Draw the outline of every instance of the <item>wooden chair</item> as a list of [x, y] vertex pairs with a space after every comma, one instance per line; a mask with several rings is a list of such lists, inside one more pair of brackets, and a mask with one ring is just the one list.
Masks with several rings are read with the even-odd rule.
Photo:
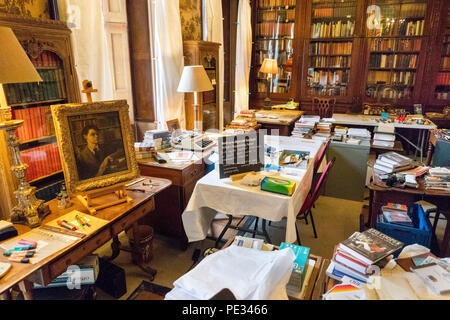
[[[318, 198], [325, 185], [330, 172], [337, 158], [333, 158], [327, 165], [324, 170], [317, 184], [314, 189], [314, 191], [312, 194], [308, 194], [306, 199], [301, 209], [296, 218], [298, 220], [306, 220], [308, 216], [310, 216], [314, 234], [314, 237], [317, 238], [317, 234], [312, 213], [312, 209], [315, 202]], [[298, 228], [296, 223], [296, 232], [298, 244], [301, 245], [299, 233]]]
[[318, 115], [322, 118], [329, 118], [333, 115], [336, 102], [336, 98], [330, 98], [314, 97], [312, 100], [312, 111], [314, 112], [318, 112]]

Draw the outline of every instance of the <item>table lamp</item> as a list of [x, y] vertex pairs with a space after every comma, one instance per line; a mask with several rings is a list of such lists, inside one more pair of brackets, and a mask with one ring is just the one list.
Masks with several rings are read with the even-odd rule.
[[267, 75], [266, 81], [267, 79], [266, 85], [267, 93], [266, 98], [264, 101], [264, 108], [267, 109], [271, 109], [270, 90], [270, 80], [274, 74], [278, 74], [278, 67], [277, 60], [271, 59], [264, 59], [263, 63], [259, 71], [259, 72], [266, 73]]
[[195, 118], [194, 121], [194, 132], [202, 132], [202, 112], [201, 107], [198, 102], [199, 98], [198, 96], [199, 92], [205, 92], [210, 91], [214, 89], [210, 79], [209, 78], [204, 67], [200, 65], [201, 66], [185, 66], [179, 83], [178, 92], [183, 92], [187, 93], [192, 92], [194, 93], [194, 106], [193, 104]]
[[11, 160], [11, 169], [17, 180], [18, 185], [17, 190], [14, 192], [19, 204], [11, 210], [11, 222], [23, 224], [33, 228], [39, 226], [42, 219], [49, 213], [48, 206], [42, 201], [36, 199], [35, 194], [36, 188], [30, 186], [26, 179], [28, 165], [22, 161], [19, 148], [20, 142], [16, 135], [16, 130], [25, 122], [22, 120], [12, 120], [11, 108], [7, 104], [6, 96], [4, 90], [3, 85], [10, 84], [36, 82], [42, 82], [41, 78], [11, 29], [6, 27], [0, 27], [0, 42], [2, 47], [0, 51], [0, 130], [4, 130], [6, 134], [7, 143]]

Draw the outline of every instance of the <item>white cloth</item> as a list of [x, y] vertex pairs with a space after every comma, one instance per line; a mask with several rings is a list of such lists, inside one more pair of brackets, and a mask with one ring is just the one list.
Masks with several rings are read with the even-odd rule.
[[251, 7], [251, 6], [248, 0], [239, 0], [236, 48], [235, 84], [235, 105], [234, 109], [235, 115], [239, 115], [240, 111], [249, 109], [249, 92], [250, 94], [249, 86], [251, 61], [252, 45]]
[[[93, 95], [93, 101], [102, 101], [114, 99], [113, 83], [110, 59], [110, 50], [108, 49], [104, 18], [102, 7], [102, 1], [70, 0], [59, 0], [58, 5], [62, 21], [67, 21], [68, 27], [72, 30], [71, 38], [74, 55], [75, 65], [79, 82], [80, 88], [84, 80], [89, 80], [93, 82], [94, 88], [99, 91]], [[82, 101], [87, 101], [86, 95], [82, 94]]]
[[292, 250], [286, 249], [273, 251], [272, 252], [234, 246], [230, 247], [208, 256], [200, 262], [198, 266], [174, 282], [174, 289], [166, 295], [165, 300], [191, 299], [208, 300], [225, 288], [230, 290], [238, 300], [288, 300], [285, 287], [290, 277], [294, 264], [295, 255]]
[[184, 94], [177, 91], [183, 70], [184, 64], [183, 44], [180, 14], [179, 9], [179, 0], [165, 0], [153, 1], [149, 0], [149, 6], [153, 6], [151, 12], [150, 27], [154, 32], [155, 55], [156, 61], [156, 118], [159, 124], [159, 129], [167, 129], [166, 121], [176, 119], [178, 119], [182, 128], [185, 128], [184, 101]]
[[[285, 241], [292, 244], [296, 240], [295, 225], [296, 217], [304, 202], [311, 187], [313, 171], [313, 162], [310, 162], [307, 169], [299, 170], [300, 176], [285, 176], [297, 182], [296, 189], [291, 197], [259, 190], [260, 186], [254, 187], [243, 186], [238, 182], [232, 182], [230, 178], [220, 180], [219, 167], [216, 163], [215, 170], [211, 172], [198, 181], [187, 206], [182, 216], [183, 225], [189, 242], [200, 241], [206, 238], [212, 221], [218, 212], [235, 216], [250, 215], [271, 221], [278, 221], [287, 216], [286, 236]], [[265, 136], [265, 144], [276, 147], [280, 151], [284, 149], [310, 151], [310, 157], [315, 158], [323, 142], [285, 137]]]
[[220, 82], [219, 91], [219, 130], [222, 131], [223, 129], [224, 118], [223, 114], [224, 86], [224, 49], [223, 26], [223, 21], [222, 0], [205, 0], [206, 22], [206, 28], [204, 36], [204, 40], [222, 44], [219, 48], [219, 84]]

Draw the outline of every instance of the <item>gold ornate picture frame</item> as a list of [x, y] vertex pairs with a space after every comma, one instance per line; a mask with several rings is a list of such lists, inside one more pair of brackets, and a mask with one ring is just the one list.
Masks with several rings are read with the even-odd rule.
[[109, 186], [122, 182], [134, 179], [140, 174], [134, 151], [134, 141], [129, 118], [129, 107], [125, 99], [114, 101], [73, 104], [53, 105], [51, 109], [58, 145], [60, 152], [67, 190], [72, 194]]

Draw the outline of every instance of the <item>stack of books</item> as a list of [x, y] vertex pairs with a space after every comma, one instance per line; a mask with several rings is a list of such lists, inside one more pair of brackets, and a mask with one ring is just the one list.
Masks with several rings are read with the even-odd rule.
[[155, 144], [152, 142], [138, 142], [134, 144], [134, 145], [136, 157], [137, 160], [140, 160], [153, 157], [152, 156], [153, 152], [155, 152]]
[[371, 139], [371, 133], [367, 129], [351, 128], [347, 131], [348, 140], [356, 140], [361, 142], [362, 141], [370, 141]]
[[303, 138], [311, 134], [315, 129], [317, 124], [320, 120], [320, 116], [307, 115], [303, 115], [295, 124], [295, 126], [292, 132], [292, 137]]
[[347, 127], [337, 126], [334, 129], [334, 134], [332, 139], [336, 141], [342, 141], [344, 137], [348, 136], [347, 135], [348, 128]]
[[450, 169], [443, 167], [435, 167], [437, 168], [433, 168], [429, 169], [429, 173], [425, 178], [425, 185], [426, 189], [450, 192]]
[[331, 138], [331, 126], [332, 124], [328, 122], [318, 122], [316, 126], [316, 133], [313, 137], [313, 139], [318, 140], [325, 141]]
[[395, 152], [390, 152], [379, 155], [374, 165], [374, 169], [380, 171], [384, 173], [390, 173], [403, 171], [409, 169], [413, 167], [413, 160], [405, 156], [399, 154]]
[[395, 144], [395, 133], [385, 133], [377, 132], [373, 134], [375, 135], [374, 136], [372, 145], [382, 147], [393, 148]]
[[413, 227], [413, 221], [409, 216], [407, 212], [408, 210], [407, 205], [403, 204], [388, 203], [388, 204], [382, 207], [382, 221], [388, 223], [396, 224]]
[[256, 111], [254, 110], [244, 110], [246, 111], [241, 111], [239, 115], [233, 120], [231, 122], [226, 128], [228, 130], [248, 130], [257, 128], [258, 124], [256, 118]]
[[344, 241], [338, 244], [333, 255], [333, 258], [328, 269], [326, 270], [326, 274], [330, 277], [339, 281], [345, 276], [364, 283], [370, 283], [370, 277], [377, 268], [373, 267], [375, 265], [381, 268], [388, 262], [387, 257], [396, 251], [402, 248], [403, 243], [384, 234], [375, 229], [370, 229], [361, 233], [357, 232]]

